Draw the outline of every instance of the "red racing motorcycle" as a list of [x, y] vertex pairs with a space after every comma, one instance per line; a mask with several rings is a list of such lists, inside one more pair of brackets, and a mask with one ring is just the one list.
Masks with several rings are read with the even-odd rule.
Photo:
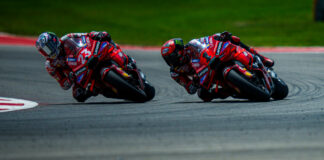
[[239, 46], [233, 44], [229, 41], [224, 42], [220, 41], [216, 41], [215, 44], [202, 51], [199, 59], [191, 61], [197, 72], [200, 87], [207, 90], [213, 90], [217, 93], [220, 88], [222, 88], [230, 92], [231, 96], [235, 98], [241, 98], [259, 101], [269, 101], [271, 97], [276, 100], [280, 100], [284, 98], [288, 95], [288, 87], [283, 80], [279, 78], [272, 68], [265, 67], [259, 57], [251, 54], [245, 49]]
[[[77, 84], [87, 90], [90, 90], [90, 93], [101, 94], [109, 98], [116, 98], [129, 100], [137, 102], [143, 102], [148, 101], [154, 98], [155, 94], [155, 88], [146, 80], [146, 76], [136, 67], [132, 67], [134, 68], [125, 70], [121, 67], [115, 62], [104, 57], [110, 55], [113, 48], [109, 42], [102, 41], [104, 42], [90, 40], [83, 37], [79, 38], [73, 38], [69, 39], [67, 43], [72, 43], [74, 44], [69, 46], [77, 46], [74, 48], [70, 48], [77, 54], [68, 54], [67, 63], [72, 70], [74, 79]], [[104, 77], [101, 75], [105, 75]]]

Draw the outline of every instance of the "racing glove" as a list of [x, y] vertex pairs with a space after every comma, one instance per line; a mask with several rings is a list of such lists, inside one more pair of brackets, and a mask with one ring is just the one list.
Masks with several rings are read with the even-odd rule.
[[254, 48], [250, 48], [250, 52], [255, 55], [259, 55], [259, 54]]
[[231, 40], [232, 34], [229, 32], [225, 31], [220, 34], [220, 38], [222, 41], [226, 41]]
[[265, 66], [269, 67], [273, 67], [274, 66], [274, 62], [273, 60], [258, 53], [255, 49], [250, 47], [249, 50], [252, 54], [258, 56], [261, 60]]
[[235, 36], [231, 36], [231, 40], [230, 38], [231, 43], [236, 44], [234, 45], [239, 45], [240, 43], [240, 38]]
[[96, 32], [94, 31], [89, 33], [89, 37], [94, 40], [101, 41], [106, 41], [111, 42], [111, 38], [110, 34], [104, 31], [102, 32]]
[[216, 36], [216, 40], [225, 41], [232, 41], [230, 42], [236, 45], [239, 45], [240, 43], [240, 38], [232, 35], [232, 33], [226, 31], [222, 32], [217, 38]]

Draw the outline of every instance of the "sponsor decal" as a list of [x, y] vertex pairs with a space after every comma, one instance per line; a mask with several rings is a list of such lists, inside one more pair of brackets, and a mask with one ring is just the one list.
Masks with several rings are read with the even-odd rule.
[[204, 43], [205, 40], [203, 36], [202, 38], [201, 38], [197, 40], [201, 43]]
[[87, 44], [86, 37], [85, 36], [82, 36], [82, 42], [85, 46], [85, 48]]
[[88, 36], [86, 39], [87, 46], [88, 45], [92, 44], [90, 42], [90, 38]]
[[223, 46], [221, 52], [223, 52], [225, 50], [229, 43], [227, 41]]
[[84, 67], [75, 72], [75, 76], [76, 74], [77, 76], [81, 74], [82, 72], [86, 71], [86, 67]]
[[76, 58], [67, 58], [67, 61], [70, 62], [76, 62]]
[[244, 51], [243, 53], [247, 58], [248, 54], [248, 53]]
[[219, 55], [220, 54], [223, 43], [222, 40], [220, 43], [219, 41], [217, 48], [216, 55]]
[[203, 84], [204, 81], [207, 75], [207, 74], [203, 76], [200, 80], [200, 84]]
[[169, 50], [169, 48], [165, 48], [164, 50], [163, 48], [162, 54], [166, 54]]
[[98, 52], [102, 52], [103, 49], [107, 46], [107, 42], [103, 42], [100, 48], [100, 51]]
[[124, 57], [123, 56], [122, 52], [118, 52], [118, 54], [120, 57]]
[[200, 67], [200, 64], [198, 63], [194, 63], [191, 65], [195, 68], [196, 68]]
[[206, 44], [209, 44], [209, 40], [208, 36], [204, 38], [206, 39], [205, 40]]
[[81, 76], [77, 76], [77, 81], [79, 84], [84, 76], [84, 74], [79, 75]]
[[199, 63], [200, 61], [200, 59], [192, 59], [192, 63]]
[[208, 67], [205, 67], [203, 70], [198, 73], [199, 78], [200, 77], [205, 74], [208, 70]]
[[212, 43], [213, 43], [213, 37], [211, 35], [209, 38], [209, 42]]
[[98, 53], [100, 46], [101, 43], [99, 42], [97, 42], [95, 47], [93, 55], [94, 53], [95, 57]]
[[69, 66], [73, 66], [77, 65], [77, 59], [73, 57], [68, 57], [67, 59], [67, 63]]
[[123, 76], [126, 78], [127, 78], [131, 77], [125, 72], [123, 72], [122, 75]]
[[77, 64], [77, 62], [68, 62], [68, 65], [71, 66], [76, 66]]

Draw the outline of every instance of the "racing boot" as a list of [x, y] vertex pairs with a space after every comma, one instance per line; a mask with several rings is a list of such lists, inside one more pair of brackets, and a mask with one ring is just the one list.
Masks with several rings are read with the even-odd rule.
[[257, 51], [252, 48], [250, 48], [250, 52], [254, 55], [258, 56], [261, 60], [264, 65], [269, 68], [273, 67], [274, 65], [274, 61], [269, 58], [266, 57], [258, 53]]
[[73, 92], [73, 97], [79, 102], [85, 102], [88, 98], [92, 96], [90, 93], [86, 92], [86, 90], [76, 85], [73, 87], [73, 90], [72, 94]]
[[214, 91], [213, 96], [218, 98], [225, 99], [230, 96], [229, 92], [227, 91], [225, 91], [227, 90], [223, 88], [219, 88], [217, 93], [215, 93]]

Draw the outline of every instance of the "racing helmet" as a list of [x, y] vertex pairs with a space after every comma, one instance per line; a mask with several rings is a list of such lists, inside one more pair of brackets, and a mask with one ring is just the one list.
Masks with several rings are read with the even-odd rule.
[[36, 42], [36, 47], [38, 50], [44, 57], [52, 59], [56, 59], [58, 56], [60, 52], [60, 47], [59, 49], [60, 44], [61, 44], [59, 39], [56, 35], [55, 33], [49, 32], [48, 32], [41, 33]]
[[182, 39], [180, 38], [176, 38], [169, 40], [166, 42], [164, 44], [161, 49], [161, 54], [166, 63], [170, 66], [174, 67], [178, 67], [186, 63], [186, 59], [184, 55], [184, 44]]

